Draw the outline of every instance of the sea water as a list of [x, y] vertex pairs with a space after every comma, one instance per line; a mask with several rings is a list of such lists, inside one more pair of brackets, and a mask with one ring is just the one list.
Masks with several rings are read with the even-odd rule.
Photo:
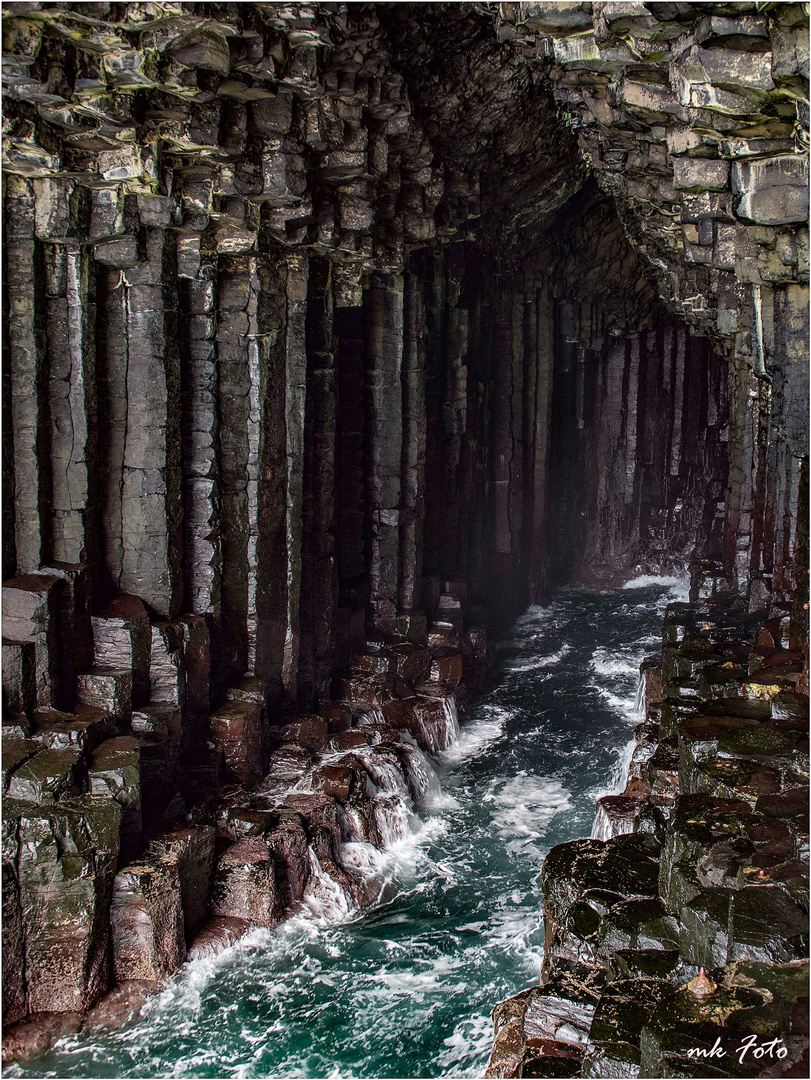
[[686, 598], [686, 583], [678, 579], [640, 578], [618, 591], [568, 590], [546, 608], [530, 607], [499, 647], [499, 662], [490, 692], [473, 705], [452, 746], [432, 758], [420, 754], [413, 766], [424, 774], [422, 804], [414, 815], [393, 777], [380, 777], [391, 790], [390, 848], [382, 855], [361, 844], [346, 844], [345, 863], [386, 883], [383, 902], [361, 914], [330, 894], [331, 880], [325, 881], [324, 899], [273, 931], [256, 930], [221, 954], [187, 964], [167, 989], [148, 1000], [139, 1017], [117, 1032], [71, 1036], [43, 1057], [6, 1069], [8, 1077], [479, 1077], [484, 1073], [492, 1041], [493, 1005], [537, 982], [542, 956], [543, 931], [539, 877], [544, 856], [553, 845], [591, 833], [596, 799], [621, 787], [638, 715], [634, 707], [639, 662], [660, 647], [661, 620], [668, 601]]

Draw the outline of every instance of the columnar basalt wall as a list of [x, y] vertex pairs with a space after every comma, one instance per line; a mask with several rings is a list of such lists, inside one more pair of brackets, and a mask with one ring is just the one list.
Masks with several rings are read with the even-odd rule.
[[[6, 1022], [43, 1010], [58, 963], [61, 905], [71, 902], [86, 962], [51, 1008], [79, 1013], [114, 983], [163, 979], [201, 933], [220, 941], [250, 922], [273, 923], [328, 881], [359, 902], [364, 890], [339, 858], [341, 839], [386, 844], [383, 803], [365, 809], [362, 773], [391, 795], [416, 743], [431, 753], [452, 735], [456, 702], [483, 684], [488, 634], [565, 580], [603, 583], [701, 560], [703, 576], [759, 605], [792, 605], [791, 642], [802, 648], [807, 628], [807, 229], [805, 223], [808, 35], [802, 5], [593, 3], [519, 4], [17, 4], [4, 7], [4, 645], [4, 786], [9, 798], [3, 893], [12, 953]], [[35, 842], [53, 872], [49, 884], [26, 861]]]

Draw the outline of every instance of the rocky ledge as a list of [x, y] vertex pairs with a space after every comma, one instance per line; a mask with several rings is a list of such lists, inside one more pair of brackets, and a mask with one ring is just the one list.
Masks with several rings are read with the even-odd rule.
[[340, 918], [378, 898], [386, 883], [384, 850], [409, 832], [413, 812], [437, 784], [427, 754], [443, 751], [458, 734], [457, 697], [481, 683], [489, 663], [485, 629], [461, 625], [462, 604], [451, 620], [452, 596], [444, 595], [444, 619], [429, 624], [421, 643], [376, 634], [333, 681], [333, 701], [310, 714], [271, 714], [263, 680], [247, 676], [230, 685], [219, 704], [209, 708], [209, 645], [206, 621], [190, 616], [173, 623], [153, 623], [138, 597], [117, 595], [102, 616], [92, 618], [91, 667], [77, 678], [75, 711], [60, 711], [50, 705], [49, 655], [56, 646], [52, 624], [76, 599], [57, 577], [29, 576], [5, 584], [6, 632], [18, 640], [3, 641], [4, 691], [9, 713], [3, 728], [3, 1058], [8, 1063], [46, 1050], [55, 1040], [87, 1026], [95, 1028], [120, 1025], [185, 962], [224, 949], [253, 927], [272, 928], [295, 913]]
[[752, 611], [736, 596], [717, 594], [700, 600], [694, 587], [692, 602], [671, 604], [665, 617], [662, 654], [644, 661], [645, 721], [640, 726], [625, 793], [600, 799], [593, 838], [568, 842], [551, 849], [542, 871], [545, 955], [539, 984], [498, 1005], [494, 1011], [495, 1040], [487, 1077], [805, 1077], [808, 1073], [808, 656], [789, 637], [785, 610]]

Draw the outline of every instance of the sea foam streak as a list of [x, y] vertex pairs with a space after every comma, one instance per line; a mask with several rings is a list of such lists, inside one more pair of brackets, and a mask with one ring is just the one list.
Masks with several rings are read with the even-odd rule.
[[673, 576], [641, 575], [624, 583], [622, 588], [626, 590], [646, 588], [653, 586], [660, 586], [675, 592], [686, 593], [689, 589], [689, 577], [683, 576]]
[[513, 778], [493, 781], [493, 789], [484, 797], [483, 802], [492, 803], [497, 807], [492, 814], [492, 820], [499, 836], [505, 839], [522, 838], [533, 840], [541, 837], [545, 827], [554, 816], [572, 807], [570, 794], [558, 780], [531, 776], [523, 773]]

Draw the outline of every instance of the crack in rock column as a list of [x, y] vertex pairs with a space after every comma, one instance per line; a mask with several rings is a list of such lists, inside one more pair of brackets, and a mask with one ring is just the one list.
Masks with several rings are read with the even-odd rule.
[[219, 522], [220, 485], [219, 480], [218, 369], [215, 341], [217, 312], [217, 264], [213, 253], [208, 252], [200, 236], [189, 236], [178, 239], [178, 274], [180, 279], [181, 373], [182, 378], [184, 489], [185, 608], [198, 615], [210, 614], [215, 623], [219, 622], [222, 555]]
[[283, 673], [286, 631], [288, 583], [286, 493], [287, 489], [287, 446], [286, 395], [288, 284], [288, 266], [285, 253], [274, 247], [266, 257], [258, 261], [259, 278], [257, 340], [260, 379], [259, 398], [259, 466], [257, 470], [256, 619], [256, 641], [255, 674], [267, 682], [266, 695], [268, 703], [281, 704], [284, 698]]
[[303, 478], [307, 363], [306, 354], [306, 323], [309, 264], [307, 252], [290, 252], [287, 258], [287, 315], [285, 353], [286, 495], [286, 544], [287, 616], [282, 671], [282, 682], [287, 699], [296, 700], [299, 647], [299, 619], [301, 583]]
[[248, 353], [249, 311], [252, 295], [248, 260], [241, 255], [220, 258], [220, 283], [217, 337], [220, 424], [219, 435], [222, 502], [222, 631], [219, 651], [224, 676], [228, 681], [241, 676], [248, 667], [249, 512], [248, 505], [248, 476], [251, 399], [251, 376]]
[[506, 622], [511, 611], [514, 566], [512, 557], [513, 543], [510, 509], [510, 482], [513, 452], [512, 433], [513, 406], [512, 393], [513, 361], [513, 301], [512, 278], [505, 274], [496, 274], [493, 311], [492, 379], [490, 439], [492, 458], [491, 484], [492, 542], [490, 554], [490, 568], [492, 581], [499, 587], [491, 586], [492, 611], [498, 623]]
[[546, 584], [546, 535], [547, 468], [550, 432], [550, 415], [552, 395], [553, 353], [553, 319], [552, 302], [546, 289], [539, 288], [535, 292], [534, 304], [528, 306], [528, 344], [534, 347], [534, 365], [531, 360], [528, 366], [535, 372], [533, 401], [531, 413], [532, 427], [531, 453], [527, 457], [530, 472], [529, 485], [531, 489], [531, 520], [528, 545], [529, 559], [529, 590], [531, 603], [539, 603], [544, 595]]
[[331, 266], [325, 259], [313, 259], [310, 264], [306, 333], [307, 371], [304, 460], [302, 576], [300, 610], [299, 705], [306, 709], [311, 702], [328, 703], [333, 652], [333, 614], [337, 593], [335, 580], [334, 539], [333, 533], [336, 430], [336, 391], [337, 379], [333, 341], [333, 303]]
[[86, 563], [95, 566], [98, 529], [93, 525], [91, 506], [97, 505], [94, 483], [96, 477], [94, 421], [97, 416], [95, 377], [95, 321], [94, 284], [89, 251], [66, 237], [70, 225], [69, 192], [64, 182], [39, 180], [35, 181], [37, 229], [39, 236], [52, 242], [43, 245], [44, 289], [46, 297], [47, 351], [49, 393], [52, 517], [51, 558], [73, 564]]

